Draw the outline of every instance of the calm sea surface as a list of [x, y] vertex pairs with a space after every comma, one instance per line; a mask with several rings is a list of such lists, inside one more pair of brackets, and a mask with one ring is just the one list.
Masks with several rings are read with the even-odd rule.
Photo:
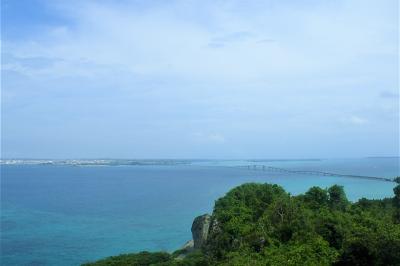
[[343, 177], [311, 176], [287, 173], [254, 171], [234, 166], [254, 164], [301, 170], [313, 170], [346, 174], [391, 177], [400, 175], [399, 158], [367, 158], [361, 159], [295, 161], [195, 161], [184, 164], [169, 165], [109, 166], [35, 165], [1, 165], [1, 265], [75, 265], [112, 255], [143, 250], [159, 250], [172, 251], [178, 248], [191, 238], [190, 226], [194, 217], [211, 211], [215, 200], [225, 194], [229, 189], [246, 182], [277, 183], [293, 194], [305, 192], [309, 187], [314, 185], [325, 187], [335, 184], [343, 185], [350, 200], [356, 200], [362, 197], [371, 198], [391, 197], [394, 183], [381, 181]]

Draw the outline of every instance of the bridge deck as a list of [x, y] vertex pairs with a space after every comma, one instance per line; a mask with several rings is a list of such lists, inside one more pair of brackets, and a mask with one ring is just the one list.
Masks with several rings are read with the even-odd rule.
[[261, 165], [245, 165], [241, 166], [235, 166], [233, 167], [243, 168], [251, 170], [263, 171], [268, 172], [279, 172], [295, 174], [308, 175], [328, 176], [339, 177], [345, 177], [356, 178], [369, 179], [382, 181], [393, 182], [393, 180], [385, 177], [367, 176], [360, 175], [346, 174], [333, 173], [329, 172], [316, 171], [306, 170], [308, 171], [300, 170], [293, 170], [282, 168], [269, 166]]

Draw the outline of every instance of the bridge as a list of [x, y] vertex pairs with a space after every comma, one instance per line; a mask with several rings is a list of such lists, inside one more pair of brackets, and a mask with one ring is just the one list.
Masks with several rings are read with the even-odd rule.
[[274, 172], [286, 173], [304, 175], [330, 176], [333, 177], [342, 177], [357, 178], [374, 180], [390, 182], [393, 182], [393, 179], [384, 177], [369, 176], [359, 175], [347, 174], [343, 174], [328, 172], [319, 171], [307, 170], [293, 170], [282, 168], [263, 165], [244, 165], [240, 166], [232, 166], [236, 168], [241, 168], [255, 171]]

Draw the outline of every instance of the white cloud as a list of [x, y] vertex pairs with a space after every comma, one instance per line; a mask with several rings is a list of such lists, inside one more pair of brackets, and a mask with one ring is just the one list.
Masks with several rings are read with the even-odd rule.
[[222, 134], [213, 132], [214, 133], [208, 133], [198, 132], [194, 134], [195, 139], [199, 142], [212, 143], [219, 143], [221, 144], [226, 142], [226, 140], [224, 136]]
[[364, 125], [370, 122], [366, 119], [358, 116], [353, 115], [349, 117], [342, 120], [343, 122], [356, 125]]
[[[75, 3], [58, 7], [74, 19], [75, 26], [57, 26], [45, 32], [36, 40], [11, 45], [17, 56], [39, 56], [47, 58], [61, 58], [70, 64], [64, 68], [51, 68], [54, 74], [75, 74], [77, 65], [82, 65], [82, 58], [91, 63], [112, 68], [118, 66], [134, 73], [197, 80], [207, 79], [222, 82], [229, 82], [261, 80], [271, 80], [303, 75], [315, 75], [315, 71], [321, 72], [338, 69], [352, 69], [354, 61], [366, 56], [380, 54], [395, 54], [397, 47], [390, 38], [396, 33], [396, 28], [386, 20], [372, 2], [339, 2], [335, 6], [320, 4], [303, 9], [286, 4], [279, 7], [273, 7], [269, 4], [250, 4], [246, 9], [251, 10], [251, 14], [236, 8], [235, 4], [216, 4], [206, 3], [201, 15], [190, 17], [197, 5], [183, 4], [179, 2], [170, 6], [162, 5], [137, 12], [134, 6], [109, 5], [97, 2]], [[264, 39], [273, 39], [277, 42], [259, 42]], [[213, 21], [211, 25], [203, 22], [209, 18]], [[210, 45], [217, 46], [221, 49], [213, 49]]]
[[[75, 117], [83, 117], [79, 124], [89, 132], [94, 128], [106, 128], [99, 136], [115, 136], [115, 131], [139, 135], [138, 140], [131, 140], [135, 148], [142, 146], [152, 131], [152, 139], [164, 140], [164, 136], [186, 136], [190, 141], [201, 143], [236, 143], [245, 148], [250, 134], [255, 143], [274, 144], [283, 139], [292, 139], [301, 144], [306, 132], [316, 132], [315, 139], [331, 138], [331, 144], [341, 131], [367, 129], [353, 125], [375, 125], [393, 140], [398, 132], [393, 127], [393, 122], [398, 116], [398, 105], [388, 99], [394, 95], [380, 92], [397, 88], [398, 24], [396, 1], [338, 1], [308, 3], [265, 1], [209, 1], [142, 2], [138, 7], [138, 2], [84, 1], [48, 1], [54, 11], [71, 22], [64, 25], [49, 25], [21, 40], [2, 40], [2, 50], [11, 57], [2, 64], [2, 70], [12, 73], [4, 78], [3, 96], [4, 115], [8, 117], [7, 121], [36, 121], [38, 127], [47, 124], [52, 114], [62, 115], [73, 127]], [[30, 132], [29, 128], [14, 127], [20, 129], [4, 133], [14, 137], [16, 132]], [[360, 132], [350, 132], [349, 138], [358, 136]], [[221, 150], [221, 154], [228, 155], [229, 151]], [[186, 132], [201, 132], [193, 136]], [[270, 152], [260, 147], [261, 152]], [[168, 146], [161, 143], [156, 147]], [[49, 135], [57, 135], [51, 130]]]

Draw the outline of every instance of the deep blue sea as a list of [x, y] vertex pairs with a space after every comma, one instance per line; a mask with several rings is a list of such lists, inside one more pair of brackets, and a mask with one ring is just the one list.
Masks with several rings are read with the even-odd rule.
[[400, 175], [399, 158], [367, 158], [359, 159], [288, 161], [271, 160], [251, 162], [247, 161], [186, 161], [185, 163], [157, 164], [157, 161], [142, 165], [51, 165], [29, 164], [1, 165], [1, 265], [77, 265], [112, 255], [143, 250], [157, 250], [172, 251], [178, 248], [191, 238], [190, 228], [194, 217], [211, 211], [215, 200], [225, 194], [230, 189], [245, 182], [277, 183], [293, 194], [305, 192], [311, 185], [325, 187], [335, 184], [343, 185], [350, 200], [354, 201], [362, 197], [371, 198], [391, 197], [394, 183], [381, 181], [346, 177], [335, 177], [262, 171], [256, 171], [235, 166], [253, 164], [279, 167], [287, 169], [323, 171], [344, 174], [390, 177]]

